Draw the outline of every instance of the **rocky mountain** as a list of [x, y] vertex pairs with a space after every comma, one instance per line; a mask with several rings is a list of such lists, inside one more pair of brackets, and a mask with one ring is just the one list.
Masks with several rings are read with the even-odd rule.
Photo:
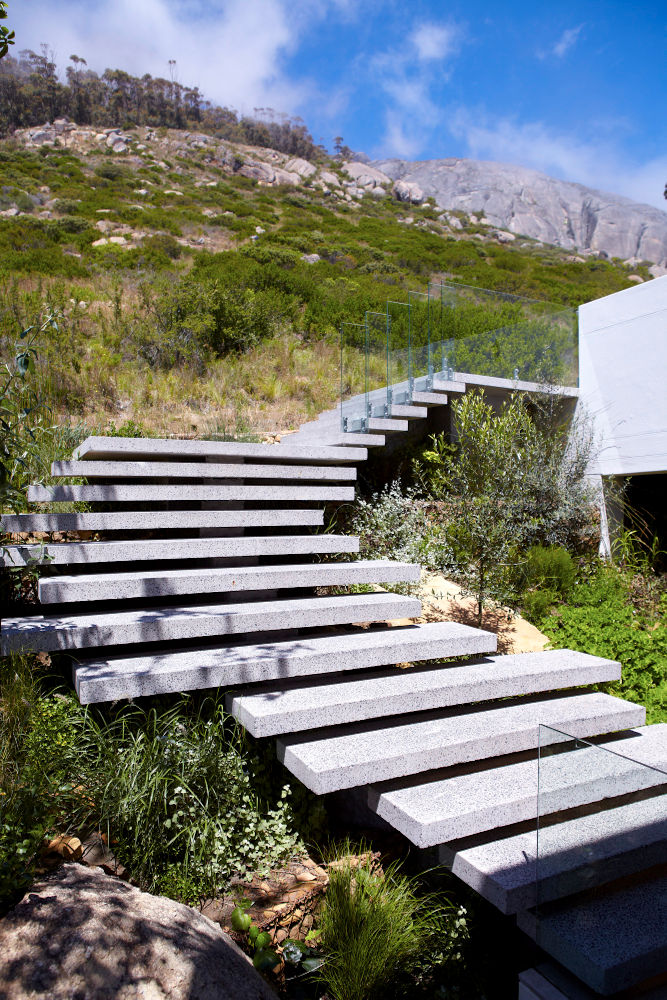
[[363, 167], [383, 173], [387, 183], [393, 182], [396, 193], [417, 202], [432, 196], [442, 210], [459, 211], [478, 216], [489, 225], [565, 248], [600, 252], [629, 261], [646, 260], [658, 265], [660, 269], [667, 267], [667, 213], [648, 205], [637, 203], [627, 198], [552, 178], [537, 171], [514, 165], [454, 158], [413, 162], [397, 159], [374, 161]]
[[[83, 127], [65, 118], [13, 132], [11, 143], [33, 150], [44, 146], [63, 149], [85, 158], [109, 153], [138, 171], [152, 165], [178, 181], [193, 170], [209, 168], [244, 177], [264, 187], [317, 189], [331, 202], [361, 209], [364, 197], [404, 203], [408, 209], [434, 199], [439, 212], [436, 229], [443, 235], [511, 243], [520, 236], [576, 252], [582, 261], [591, 256], [619, 258], [632, 269], [646, 262], [653, 277], [667, 273], [667, 212], [570, 182], [564, 182], [522, 167], [456, 158], [413, 162], [396, 159], [372, 161], [360, 153], [347, 162], [320, 157], [314, 161], [269, 148], [228, 141], [197, 131], [143, 127], [128, 129]], [[10, 189], [5, 187], [7, 206], [0, 208], [0, 216], [20, 215], [36, 207], [41, 218], [51, 218], [53, 208], [46, 197], [34, 195], [36, 206], [13, 203]], [[114, 241], [134, 246], [147, 232], [133, 232], [128, 225], [108, 232], [112, 222], [104, 219], [96, 223], [102, 234], [98, 244]], [[228, 245], [219, 228], [197, 236], [195, 245], [214, 251]], [[217, 184], [213, 176], [194, 181], [195, 187]], [[164, 187], [163, 194], [183, 197], [183, 191]], [[146, 201], [150, 190], [142, 186], [134, 191]], [[217, 215], [213, 206], [201, 210], [208, 217]], [[402, 219], [407, 224], [416, 223], [411, 214]], [[180, 242], [191, 246], [192, 240], [180, 236]]]

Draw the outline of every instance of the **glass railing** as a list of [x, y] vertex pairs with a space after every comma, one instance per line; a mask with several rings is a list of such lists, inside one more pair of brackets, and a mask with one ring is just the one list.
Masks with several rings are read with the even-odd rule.
[[660, 727], [645, 727], [634, 735], [594, 744], [541, 724], [539, 734], [535, 884], [536, 930], [539, 944], [541, 928], [548, 930], [550, 914], [556, 901], [604, 886], [621, 879], [631, 884], [632, 877], [667, 861], [667, 745]]
[[[345, 323], [341, 328], [341, 418], [343, 430], [367, 429], [370, 416], [390, 416], [392, 405], [412, 403], [413, 391], [429, 391], [436, 380], [459, 380], [465, 376], [535, 384], [578, 386], [577, 326], [575, 309], [449, 282], [429, 283], [426, 291], [408, 292], [404, 299], [387, 301], [384, 313], [367, 313], [363, 325]], [[363, 386], [350, 375], [352, 342], [363, 355]]]

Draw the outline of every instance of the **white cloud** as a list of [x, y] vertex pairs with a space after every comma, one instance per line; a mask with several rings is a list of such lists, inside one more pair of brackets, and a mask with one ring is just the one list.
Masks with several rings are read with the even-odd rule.
[[583, 23], [573, 28], [565, 29], [557, 41], [546, 50], [538, 50], [537, 55], [542, 60], [551, 56], [562, 59], [566, 54], [576, 43], [585, 26]]
[[12, 9], [12, 26], [16, 31], [18, 46], [36, 49], [43, 40], [55, 50], [59, 69], [63, 72], [70, 53], [85, 57], [90, 68], [102, 73], [108, 66], [141, 75], [168, 76], [168, 59], [176, 59], [178, 80], [189, 85], [198, 85], [208, 99], [251, 113], [255, 106], [271, 106], [282, 111], [295, 112], [308, 97], [309, 82], [291, 80], [283, 69], [284, 60], [295, 48], [310, 17], [320, 17], [327, 8], [345, 8], [345, 0], [326, 0], [289, 6], [285, 0], [213, 0], [205, 5], [192, 0], [116, 0], [112, 4], [98, 0], [61, 0], [57, 5], [48, 0], [35, 0]]
[[460, 29], [454, 25], [439, 25], [431, 23], [425, 23], [418, 26], [412, 33], [410, 41], [416, 51], [417, 57], [420, 61], [442, 60], [448, 58], [456, 52], [460, 36]]
[[422, 22], [415, 25], [402, 48], [376, 54], [370, 61], [371, 83], [390, 99], [384, 111], [384, 133], [376, 152], [383, 156], [415, 157], [424, 149], [432, 131], [442, 123], [442, 110], [433, 96], [434, 89], [448, 80], [450, 72], [449, 64], [460, 49], [464, 35], [460, 26], [453, 23]]
[[582, 23], [576, 27], [564, 31], [560, 38], [553, 47], [553, 54], [561, 59], [575, 44], [584, 26]]
[[667, 172], [667, 155], [655, 158], [642, 164], [630, 161], [608, 136], [594, 136], [584, 139], [551, 129], [543, 121], [522, 123], [509, 118], [488, 120], [483, 114], [460, 108], [448, 118], [448, 126], [453, 136], [465, 142], [469, 157], [487, 159], [529, 167], [559, 178], [628, 197], [664, 210], [665, 204], [662, 194]]

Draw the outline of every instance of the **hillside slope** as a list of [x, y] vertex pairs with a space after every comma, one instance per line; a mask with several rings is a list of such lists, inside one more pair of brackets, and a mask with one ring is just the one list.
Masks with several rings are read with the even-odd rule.
[[[46, 397], [58, 418], [97, 429], [130, 418], [156, 433], [268, 433], [293, 428], [336, 404], [340, 383], [340, 323], [360, 323], [366, 310], [384, 310], [387, 299], [407, 301], [408, 290], [425, 291], [428, 281], [446, 280], [573, 306], [652, 278], [648, 263], [614, 261], [591, 249], [574, 253], [494, 226], [460, 210], [443, 211], [404, 182], [396, 182], [369, 164], [325, 158], [312, 162], [270, 148], [249, 146], [190, 130], [144, 127], [96, 129], [57, 119], [53, 124], [21, 130], [0, 144], [0, 360], [12, 361], [18, 329], [33, 323], [51, 306], [62, 312], [58, 330], [50, 330], [38, 354], [47, 373]], [[361, 363], [354, 384], [364, 381]]]

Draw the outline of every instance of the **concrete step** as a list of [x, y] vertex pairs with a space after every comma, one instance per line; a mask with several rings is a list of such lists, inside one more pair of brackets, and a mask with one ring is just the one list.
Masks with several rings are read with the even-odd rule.
[[368, 456], [364, 448], [348, 449], [300, 441], [297, 445], [290, 443], [288, 435], [280, 444], [231, 442], [196, 440], [159, 439], [89, 436], [73, 453], [73, 459], [129, 459], [138, 460], [197, 459], [218, 461], [229, 458], [237, 458], [276, 461], [333, 463], [365, 460]]
[[489, 841], [470, 844], [461, 841], [441, 845], [438, 859], [463, 881], [507, 915], [577, 893], [638, 872], [667, 860], [667, 772], [662, 780], [662, 794], [612, 808], [597, 807], [592, 813], [548, 825], [539, 824], [539, 853], [537, 829]]
[[149, 484], [113, 484], [109, 485], [65, 485], [49, 486], [33, 485], [28, 488], [28, 501], [33, 502], [173, 502], [181, 503], [205, 501], [214, 502], [239, 501], [253, 502], [266, 501], [350, 501], [354, 499], [354, 487], [262, 485], [228, 485], [174, 484], [155, 485]]
[[342, 586], [381, 583], [414, 582], [419, 580], [420, 566], [386, 560], [371, 561], [359, 560], [352, 562], [307, 563], [279, 565], [176, 569], [165, 574], [163, 570], [42, 577], [38, 584], [39, 601], [43, 604], [142, 598], [149, 599], [176, 595], [213, 593], [217, 594], [268, 590]]
[[418, 391], [413, 391], [412, 396], [413, 403], [420, 404], [424, 406], [445, 405], [448, 403], [448, 398], [446, 394], [436, 392]]
[[5, 618], [2, 623], [1, 646], [2, 656], [14, 651], [33, 649], [50, 651], [136, 643], [168, 641], [286, 629], [314, 628], [415, 617], [421, 614], [421, 605], [418, 600], [391, 593], [373, 593], [330, 597], [301, 598], [173, 607], [151, 607], [108, 613], [45, 616], [39, 615], [23, 618]]
[[[515, 656], [490, 656], [480, 662], [407, 670], [377, 671], [352, 680], [316, 681], [305, 684], [283, 681], [264, 690], [238, 694], [228, 700], [228, 710], [255, 736], [268, 736], [369, 719], [517, 696], [620, 679], [621, 669], [619, 663], [571, 651], [519, 654]], [[496, 650], [497, 636], [479, 630], [459, 632], [464, 627], [455, 623], [445, 623], [452, 633], [452, 642], [460, 636], [457, 652], [448, 655], [473, 655]]]
[[[131, 657], [112, 657], [75, 664], [73, 670], [76, 689], [82, 704], [163, 693], [194, 690], [212, 687], [228, 687], [286, 677], [293, 677], [360, 669], [405, 660], [420, 660], [446, 655], [455, 646], [446, 622], [420, 626], [380, 629], [360, 629], [331, 635], [301, 636], [297, 639], [248, 645], [225, 645], [210, 649], [197, 649]], [[465, 626], [457, 626], [470, 632], [476, 631]]]
[[315, 793], [320, 794], [458, 764], [537, 748], [539, 724], [559, 726], [580, 737], [620, 730], [644, 724], [645, 708], [601, 693], [562, 696], [531, 698], [499, 705], [457, 708], [422, 714], [388, 722], [358, 723], [318, 731], [314, 734], [283, 737], [278, 740], [278, 757], [294, 775]]
[[154, 530], [257, 528], [307, 526], [322, 526], [324, 521], [324, 512], [320, 510], [236, 510], [132, 511], [69, 513], [21, 514], [17, 515], [3, 514], [0, 521], [3, 533], [83, 531], [90, 532]]
[[368, 427], [369, 431], [381, 431], [386, 433], [397, 432], [404, 432], [408, 430], [409, 425], [407, 420], [376, 417], [372, 417], [368, 419]]
[[[667, 967], [667, 876], [663, 870], [627, 885], [622, 883], [572, 901], [564, 901], [541, 907], [538, 917], [533, 911], [521, 912], [517, 918], [518, 926], [536, 940], [541, 948], [599, 994], [609, 996], [664, 974]], [[656, 996], [665, 997], [664, 980]]]
[[389, 416], [393, 418], [424, 419], [428, 416], [428, 409], [422, 406], [398, 404], [392, 404], [389, 409]]
[[141, 562], [159, 560], [163, 561], [243, 558], [254, 556], [275, 556], [342, 553], [354, 553], [359, 551], [359, 539], [353, 536], [326, 534], [292, 535], [174, 538], [154, 540], [138, 540], [22, 545], [6, 547], [0, 554], [0, 564], [8, 567], [53, 566], [77, 564]]
[[448, 380], [444, 378], [435, 377], [432, 386], [432, 391], [437, 392], [441, 392], [453, 394], [460, 394], [466, 392], [466, 383], [458, 380]]
[[488, 767], [469, 765], [437, 772], [425, 780], [404, 779], [385, 786], [371, 786], [368, 791], [369, 807], [417, 846], [425, 848], [456, 839], [535, 819], [537, 811], [536, 789], [540, 780], [540, 813], [546, 815], [642, 790], [663, 782], [661, 770], [667, 770], [667, 723], [628, 730], [627, 738], [601, 742], [593, 746], [578, 744], [575, 750], [543, 758], [540, 777], [538, 756]]
[[55, 477], [84, 477], [88, 479], [230, 479], [284, 479], [290, 481], [355, 481], [357, 474], [355, 467], [330, 465], [321, 466], [269, 463], [261, 464], [239, 461], [232, 463], [193, 461], [154, 462], [140, 461], [87, 461], [60, 461], [52, 463], [51, 474]]

